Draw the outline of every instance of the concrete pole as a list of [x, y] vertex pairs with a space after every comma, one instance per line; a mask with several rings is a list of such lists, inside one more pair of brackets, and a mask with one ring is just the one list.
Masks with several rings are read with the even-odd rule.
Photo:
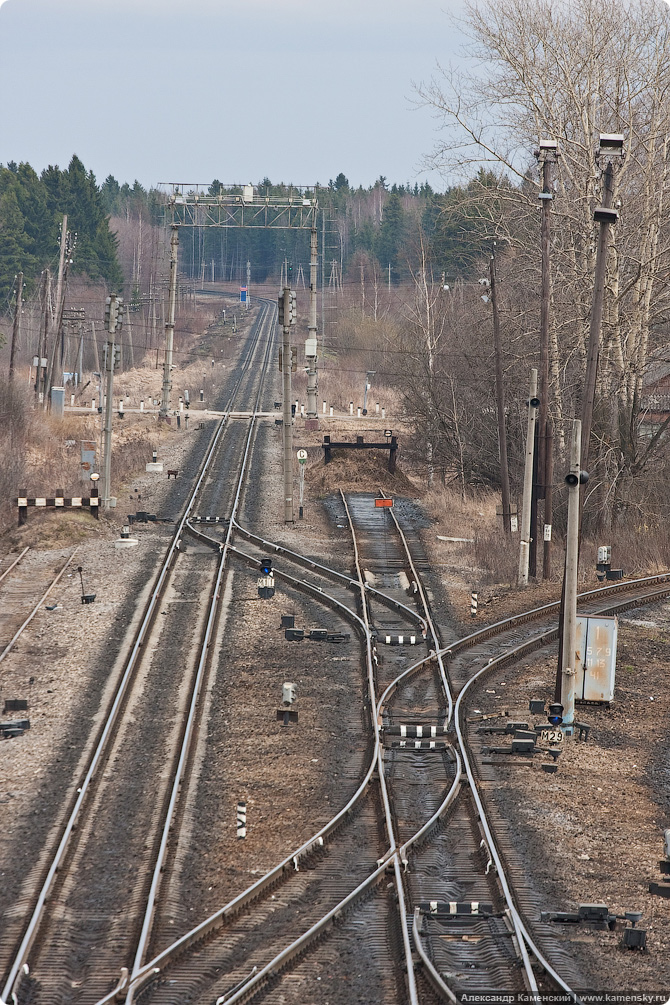
[[[609, 235], [611, 222], [607, 219], [600, 220], [598, 241], [596, 252], [593, 305], [591, 315], [584, 392], [582, 407], [582, 445], [581, 466], [582, 470], [588, 470], [589, 447], [591, 434], [601, 333]], [[608, 161], [604, 174], [603, 208], [610, 209], [613, 201], [614, 177], [612, 161]]]
[[16, 278], [15, 285], [15, 311], [12, 335], [10, 356], [9, 369], [9, 380], [12, 381], [14, 376], [14, 366], [16, 346], [20, 337], [22, 307], [23, 285], [23, 272], [19, 272]]
[[250, 291], [251, 269], [251, 264], [249, 260], [247, 260], [246, 273], [247, 291], [246, 296], [245, 309], [249, 309], [250, 303]]
[[496, 283], [495, 257], [492, 253], [489, 264], [490, 272], [490, 289], [492, 306], [495, 367], [495, 383], [501, 481], [503, 520], [503, 527], [506, 535], [511, 535], [511, 499], [506, 438], [506, 425], [504, 405], [504, 394], [501, 345]]
[[532, 494], [535, 429], [537, 414], [537, 406], [530, 403], [537, 400], [537, 368], [532, 368], [531, 373], [525, 458], [525, 467], [522, 514], [518, 584], [521, 588], [528, 585], [531, 516], [531, 502]]
[[[538, 486], [537, 497], [545, 500], [544, 507], [544, 525], [551, 525], [552, 518], [551, 507], [551, 489], [548, 485], [549, 477], [548, 473], [552, 466], [552, 460], [549, 454], [553, 445], [550, 429], [549, 416], [549, 372], [550, 368], [549, 351], [549, 315], [551, 295], [550, 246], [550, 229], [552, 200], [553, 196], [551, 189], [551, 167], [558, 155], [557, 151], [545, 149], [542, 153], [542, 190], [540, 197], [542, 210], [541, 229], [541, 311], [540, 315], [539, 434], [540, 454], [538, 460]], [[551, 541], [544, 540], [543, 549], [543, 580], [549, 579], [551, 574]]]
[[47, 268], [42, 274], [42, 282], [40, 302], [41, 315], [37, 354], [39, 358], [34, 388], [36, 400], [39, 400], [39, 394], [44, 392], [44, 386], [46, 378], [46, 368], [42, 366], [42, 359], [46, 359], [47, 345], [47, 335], [49, 327], [49, 296], [50, 274]]
[[[553, 432], [551, 422], [548, 418], [545, 427], [545, 449], [544, 500], [543, 567], [543, 579], [548, 581], [551, 577], [551, 542], [553, 511]], [[550, 535], [548, 541], [546, 535]]]
[[171, 249], [168, 308], [168, 315], [165, 325], [166, 336], [161, 405], [159, 411], [159, 418], [167, 419], [170, 408], [170, 393], [172, 385], [171, 374], [174, 336], [177, 284], [177, 268], [179, 237], [177, 225], [171, 225]]
[[573, 426], [570, 459], [570, 471], [566, 480], [568, 484], [568, 510], [564, 594], [564, 616], [562, 646], [561, 687], [561, 702], [564, 708], [563, 717], [564, 724], [571, 726], [574, 721], [575, 691], [576, 629], [576, 619], [580, 509], [579, 502], [580, 490], [581, 420], [574, 419]]
[[103, 467], [102, 490], [102, 502], [105, 509], [109, 509], [111, 492], [111, 465], [112, 431], [113, 385], [114, 361], [114, 342], [109, 340], [106, 344], [105, 373], [106, 377], [106, 397], [103, 432]]
[[55, 365], [59, 331], [62, 323], [63, 307], [63, 289], [66, 266], [65, 258], [68, 240], [67, 233], [67, 214], [63, 214], [61, 233], [59, 263], [55, 307], [54, 315], [52, 319], [51, 328], [53, 339], [53, 344], [47, 371], [45, 382], [43, 408], [49, 409], [49, 394], [53, 381], [53, 373]]
[[283, 288], [284, 308], [284, 319], [282, 347], [283, 410], [284, 480], [285, 506], [285, 523], [294, 523], [293, 506], [293, 430], [291, 406], [291, 354], [289, 321], [291, 305], [290, 288], [286, 286]]
[[305, 354], [307, 366], [307, 418], [317, 418], [317, 394], [318, 390], [317, 375], [317, 273], [318, 265], [317, 242], [317, 229], [312, 228], [310, 234], [310, 288], [308, 334], [305, 350]]

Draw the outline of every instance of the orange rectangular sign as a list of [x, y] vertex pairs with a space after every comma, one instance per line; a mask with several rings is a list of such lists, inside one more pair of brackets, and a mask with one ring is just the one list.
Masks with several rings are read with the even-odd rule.
[[393, 507], [393, 500], [386, 498], [379, 498], [375, 500], [375, 506], [379, 508], [382, 507]]

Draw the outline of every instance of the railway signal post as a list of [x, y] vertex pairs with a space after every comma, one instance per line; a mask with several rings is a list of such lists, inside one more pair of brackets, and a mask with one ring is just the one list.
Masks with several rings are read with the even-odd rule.
[[282, 344], [283, 412], [284, 479], [285, 515], [285, 523], [294, 523], [293, 500], [293, 423], [291, 407], [291, 379], [292, 359], [290, 341], [290, 326], [296, 323], [295, 296], [289, 287], [285, 286], [278, 298], [279, 322], [283, 329]]
[[530, 391], [528, 402], [528, 423], [526, 443], [525, 466], [521, 534], [518, 581], [519, 587], [528, 586], [531, 525], [531, 501], [532, 497], [535, 430], [538, 409], [540, 402], [537, 396], [537, 369], [533, 368], [531, 372]]
[[[306, 415], [308, 419], [313, 420], [317, 419], [317, 393], [318, 389], [317, 374], [317, 270], [318, 266], [317, 245], [317, 230], [313, 227], [310, 232], [310, 287], [308, 337], [305, 343], [305, 359], [307, 366], [307, 406]], [[318, 428], [318, 422], [311, 425]]]
[[167, 420], [170, 407], [170, 393], [172, 385], [171, 377], [175, 321], [177, 282], [177, 271], [179, 236], [177, 225], [171, 225], [171, 240], [170, 273], [169, 286], [168, 315], [165, 326], [166, 334], [161, 403], [159, 414], [159, 418]]
[[106, 398], [104, 416], [103, 439], [104, 452], [103, 461], [103, 482], [102, 503], [106, 510], [111, 504], [111, 461], [112, 439], [113, 383], [114, 369], [120, 359], [120, 346], [115, 344], [114, 334], [121, 329], [123, 322], [123, 299], [114, 295], [106, 299], [104, 325], [112, 337], [106, 342], [105, 349]]
[[564, 615], [561, 654], [560, 678], [561, 682], [561, 703], [564, 709], [562, 720], [567, 732], [571, 734], [574, 720], [575, 696], [575, 670], [577, 639], [577, 591], [580, 511], [580, 484], [584, 484], [588, 479], [588, 475], [581, 471], [580, 461], [582, 442], [582, 424], [580, 420], [574, 419], [573, 424], [570, 459], [570, 468], [565, 480], [568, 487], [568, 513], [564, 586]]

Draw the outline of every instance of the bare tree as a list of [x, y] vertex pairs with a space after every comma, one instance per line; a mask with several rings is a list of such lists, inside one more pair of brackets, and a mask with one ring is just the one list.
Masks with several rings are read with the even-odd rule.
[[593, 212], [601, 200], [601, 176], [594, 157], [600, 131], [625, 134], [625, 157], [615, 177], [614, 205], [621, 211], [608, 248], [606, 290], [594, 441], [599, 461], [598, 474], [608, 490], [599, 497], [609, 514], [617, 509], [618, 484], [634, 471], [640, 451], [638, 415], [643, 378], [652, 352], [665, 342], [663, 324], [669, 319], [670, 236], [666, 220], [670, 181], [670, 10], [659, 0], [499, 0], [487, 4], [468, 3], [463, 24], [483, 74], [442, 69], [418, 94], [436, 110], [447, 130], [429, 163], [449, 171], [470, 172], [484, 163], [494, 165], [502, 180], [497, 195], [506, 211], [497, 227], [530, 262], [537, 259], [539, 221], [532, 221], [539, 185], [531, 154], [540, 138], [557, 139], [561, 153], [555, 191], [552, 260], [554, 294], [551, 357], [553, 412], [560, 429], [575, 409], [581, 394], [591, 305], [595, 246]]

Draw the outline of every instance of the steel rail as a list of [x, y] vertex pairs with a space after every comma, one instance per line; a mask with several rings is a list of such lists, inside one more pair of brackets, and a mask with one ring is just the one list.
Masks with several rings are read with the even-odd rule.
[[[393, 864], [405, 961], [410, 1005], [418, 1005], [418, 995], [414, 970], [414, 964], [407, 920], [407, 912], [400, 860], [397, 851], [397, 845], [384, 768], [383, 751], [380, 734], [380, 722], [376, 714], [376, 692], [371, 648], [368, 642], [367, 659], [372, 708], [373, 726], [377, 740], [378, 758], [378, 769], [380, 788], [382, 793], [386, 827], [389, 840], [389, 858]], [[351, 531], [356, 570], [358, 574], [362, 611], [366, 626], [368, 641], [371, 637], [367, 607], [367, 599], [355, 530], [344, 492], [340, 489], [340, 493]]]
[[[461, 728], [461, 712], [463, 699], [471, 686], [479, 677], [504, 663], [509, 663], [537, 646], [539, 641], [549, 641], [548, 637], [557, 635], [557, 630], [553, 630], [513, 648], [490, 662], [470, 677], [460, 692], [455, 705], [454, 721], [470, 789], [479, 814], [480, 823], [484, 832], [489, 853], [493, 861], [507, 903], [526, 971], [532, 973], [532, 969], [528, 955], [528, 948], [544, 969], [576, 1005], [581, 1005], [579, 998], [551, 966], [529, 934], [517, 909], [486, 813], [484, 805], [479, 793], [467, 747], [467, 743]], [[539, 995], [533, 974], [532, 979], [533, 988], [532, 995]]]
[[[499, 875], [503, 877], [501, 860], [496, 848], [486, 817], [469, 759], [466, 754], [466, 743], [461, 730], [460, 716], [462, 700], [472, 684], [479, 678], [492, 670], [514, 661], [542, 645], [555, 640], [558, 635], [558, 628], [553, 628], [507, 651], [484, 666], [466, 682], [457, 699], [455, 711], [455, 724], [465, 759], [465, 765], [471, 789], [481, 815], [481, 821], [486, 830], [489, 850]], [[545, 971], [576, 1005], [582, 1005], [581, 999], [565, 982], [549, 963], [529, 933], [519, 911], [513, 904], [509, 912], [524, 942]], [[601, 613], [611, 614], [654, 602], [670, 594], [670, 586], [664, 589], [658, 589], [645, 594], [640, 597], [628, 599], [601, 609]], [[644, 577], [634, 582], [639, 586], [652, 582], [668, 582], [668, 575], [663, 574], [655, 577]], [[588, 591], [579, 598], [593, 598], [599, 595], [612, 595], [612, 587], [601, 590]], [[627, 585], [627, 593], [633, 587], [630, 581]]]
[[[141, 932], [137, 945], [135, 959], [129, 979], [130, 983], [141, 968], [153, 926], [153, 921], [166, 859], [173, 818], [178, 802], [190, 752], [202, 683], [209, 660], [211, 640], [218, 615], [222, 582], [227, 561], [232, 531], [232, 520], [228, 526], [225, 542], [221, 547], [215, 582], [209, 600], [209, 609], [191, 696], [180, 753], [161, 836], [161, 840], [155, 864]], [[238, 508], [242, 489], [246, 476], [252, 439], [256, 426], [255, 413], [249, 425], [231, 513], [235, 514]], [[268, 338], [261, 370], [261, 379], [267, 371], [273, 340]], [[254, 402], [254, 412], [257, 412], [263, 390], [262, 378]], [[131, 983], [126, 997], [126, 1005], [133, 1005], [133, 988]], [[262, 322], [259, 326], [259, 335], [263, 328]]]
[[412, 932], [413, 936], [413, 940], [421, 959], [422, 964], [435, 988], [454, 1005], [461, 1005], [461, 1000], [457, 998], [443, 980], [430, 959], [421, 940], [419, 930], [420, 908], [416, 907], [414, 911]]
[[[0, 654], [0, 663], [4, 660], [24, 631], [38, 612], [46, 599], [52, 590], [60, 580], [78, 550], [79, 546], [76, 546], [71, 554], [61, 569], [57, 574], [47, 589], [37, 602], [26, 619]], [[19, 560], [18, 558], [10, 568], [13, 568]], [[24, 553], [29, 549], [25, 549]]]
[[[372, 777], [377, 753], [373, 751], [370, 767], [359, 788], [342, 810], [317, 833], [251, 886], [222, 908], [188, 932], [144, 966], [134, 979], [136, 993], [176, 956], [198, 943], [214, 930], [221, 927], [225, 921], [277, 883], [286, 874], [297, 868], [298, 863], [322, 846], [324, 842], [341, 824], [364, 793]], [[357, 615], [335, 598], [323, 593], [321, 589], [275, 569], [275, 575], [297, 589], [307, 590], [320, 600], [328, 600], [346, 616], [359, 623], [362, 633], [366, 633], [364, 623]], [[457, 775], [447, 796], [434, 815], [398, 850], [401, 860], [405, 858], [406, 849], [421, 838], [447, 809], [456, 794], [456, 784], [461, 785], [461, 765], [458, 751], [453, 751], [458, 759]], [[549, 604], [520, 615], [513, 616], [495, 624], [499, 631], [527, 619], [524, 615], [531, 613], [539, 616], [558, 604]], [[380, 702], [380, 712], [389, 693], [403, 678], [416, 671], [435, 657], [431, 654], [404, 671], [385, 691]], [[489, 635], [492, 626], [487, 626], [468, 637], [440, 650], [442, 656], [450, 655], [467, 640], [471, 646], [477, 637]], [[555, 629], [535, 637], [524, 645], [530, 650], [557, 636]], [[256, 558], [232, 546], [230, 552], [254, 568], [257, 563]], [[217, 548], [221, 547], [221, 542], [192, 527], [195, 536]], [[126, 984], [122, 980], [117, 988], [96, 1005], [111, 1003]], [[621, 592], [621, 583], [616, 586], [588, 592], [583, 596]], [[668, 576], [649, 577], [638, 582], [668, 580]], [[388, 865], [388, 851], [382, 862]], [[483, 670], [488, 670], [494, 664], [488, 664]], [[302, 555], [308, 565], [311, 560]]]
[[[453, 711], [453, 700], [442, 657], [439, 653], [439, 634], [433, 622], [430, 611], [430, 606], [426, 597], [421, 578], [416, 570], [409, 545], [392, 507], [390, 507], [390, 514], [404, 546], [408, 562], [416, 583], [431, 635], [435, 642], [435, 648], [439, 671], [443, 687], [448, 704], [447, 719], [447, 725], [451, 722]], [[383, 489], [379, 489], [383, 498], [391, 498], [384, 493]]]
[[[427, 599], [413, 561], [408, 542], [391, 508], [391, 515], [403, 545], [408, 562], [418, 588], [422, 604], [434, 638], [437, 643], [437, 635], [432, 626]], [[510, 916], [516, 931], [518, 944], [529, 990], [532, 995], [538, 995], [538, 990], [527, 949], [521, 930], [520, 920], [511, 913]], [[471, 788], [474, 788], [471, 768], [466, 747], [458, 730], [458, 722], [456, 722], [460, 751]], [[499, 879], [510, 913], [515, 909], [506, 878], [501, 871], [501, 863], [496, 861]], [[454, 708], [445, 671], [440, 657], [440, 671], [442, 683], [449, 701], [449, 722]], [[491, 834], [481, 800], [476, 796], [477, 805], [480, 813], [480, 821], [487, 837]], [[384, 698], [390, 687], [379, 700], [378, 717]], [[467, 688], [463, 688], [455, 708], [459, 707], [460, 698]], [[417, 944], [416, 923], [414, 927], [415, 944]], [[383, 490], [379, 490], [383, 498], [388, 498]], [[398, 676], [402, 679], [409, 675], [405, 673]]]
[[[13, 993], [15, 984], [27, 963], [27, 958], [36, 937], [50, 891], [63, 861], [81, 809], [99, 764], [103, 757], [112, 734], [141, 650], [150, 628], [174, 558], [179, 549], [182, 533], [215, 454], [228, 419], [228, 410], [219, 423], [201, 466], [197, 479], [186, 503], [149, 599], [124, 672], [117, 688], [113, 702], [92, 755], [84, 778], [77, 790], [77, 797], [64, 828], [61, 838], [42, 886], [19, 948], [4, 986], [0, 1002], [8, 1000]], [[249, 362], [254, 352], [256, 345], [256, 340], [249, 353]], [[242, 378], [241, 374], [231, 396], [235, 394]]]
[[[223, 907], [175, 941], [133, 975], [134, 994], [138, 992], [165, 964], [221, 926], [227, 920], [265, 891], [273, 887], [287, 873], [297, 870], [300, 861], [323, 846], [326, 839], [340, 827], [366, 792], [377, 767], [379, 736], [375, 732], [375, 744], [367, 771], [360, 785], [343, 808], [315, 834], [248, 888]], [[276, 568], [273, 574], [295, 588], [306, 590], [322, 601], [325, 596], [321, 590], [311, 584], [300, 581]], [[344, 616], [356, 623], [364, 639], [369, 636], [365, 621], [334, 597], [328, 597], [332, 604], [341, 610]], [[228, 549], [231, 554], [254, 568], [258, 561], [252, 556], [242, 552], [231, 544]], [[120, 984], [108, 995], [95, 1005], [105, 1005], [127, 986], [122, 977]], [[201, 532], [196, 532], [199, 538], [204, 539], [217, 548], [221, 548], [221, 543]], [[387, 853], [380, 861], [387, 865]], [[374, 718], [374, 701], [371, 701], [372, 713]]]
[[[234, 521], [236, 529], [249, 540], [261, 548], [283, 554], [296, 563], [317, 571], [325, 577], [330, 576], [338, 579], [348, 586], [359, 590], [359, 581], [339, 571], [293, 551], [282, 545], [268, 541], [246, 529], [236, 521]], [[364, 582], [365, 591], [374, 596], [381, 602], [389, 605], [406, 615], [412, 620], [416, 620], [421, 627], [422, 633], [427, 632], [428, 626], [426, 620], [419, 614], [406, 605]]]
[[0, 576], [0, 582], [2, 582], [5, 578], [15, 567], [23, 558], [30, 549], [30, 546], [24, 548], [22, 552], [19, 555], [12, 563]]

